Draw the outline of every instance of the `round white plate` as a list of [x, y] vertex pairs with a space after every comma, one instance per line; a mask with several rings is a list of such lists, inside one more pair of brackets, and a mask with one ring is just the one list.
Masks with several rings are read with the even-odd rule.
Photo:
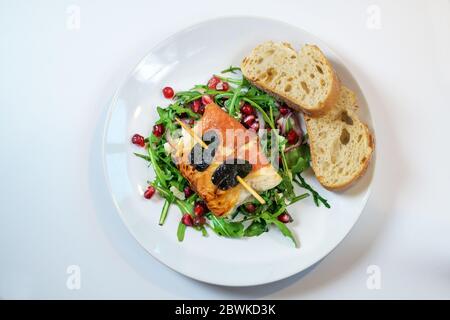
[[165, 226], [159, 226], [158, 221], [163, 199], [156, 196], [151, 200], [145, 200], [142, 195], [148, 181], [154, 177], [153, 170], [147, 167], [145, 161], [134, 156], [133, 152], [143, 151], [129, 143], [134, 132], [147, 136], [156, 120], [156, 106], [165, 106], [170, 102], [160, 94], [163, 87], [170, 84], [176, 91], [191, 88], [194, 84], [205, 83], [213, 73], [217, 73], [231, 65], [239, 65], [242, 58], [256, 45], [267, 40], [291, 42], [298, 50], [303, 43], [316, 44], [321, 48], [334, 65], [343, 83], [358, 93], [361, 116], [373, 130], [370, 114], [361, 91], [341, 60], [321, 40], [298, 28], [279, 21], [253, 17], [230, 17], [206, 21], [179, 32], [153, 48], [128, 77], [113, 99], [106, 122], [104, 141], [104, 157], [105, 171], [112, 196], [121, 217], [136, 240], [154, 257], [171, 268], [187, 276], [209, 283], [232, 286], [258, 285], [282, 279], [303, 270], [317, 262], [335, 248], [343, 239], [358, 219], [368, 199], [374, 167], [374, 160], [366, 175], [356, 185], [342, 193], [331, 193], [322, 188], [316, 181], [311, 173], [305, 174], [308, 181], [331, 203], [331, 209], [316, 208], [311, 197], [289, 208], [295, 220], [289, 226], [297, 236], [301, 244], [299, 248], [294, 248], [290, 240], [282, 235], [277, 229], [258, 237], [243, 239], [230, 239], [218, 237], [210, 231], [207, 239], [194, 230], [187, 230], [184, 242], [178, 242], [176, 235], [180, 214], [177, 207], [171, 207]]

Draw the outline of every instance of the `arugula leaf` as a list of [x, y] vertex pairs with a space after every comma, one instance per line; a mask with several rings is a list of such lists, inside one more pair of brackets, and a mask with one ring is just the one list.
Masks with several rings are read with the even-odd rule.
[[239, 88], [236, 88], [232, 97], [231, 100], [226, 100], [228, 101], [230, 102], [227, 104], [228, 109], [228, 113], [233, 117], [235, 117], [235, 105], [239, 103], [239, 99], [238, 98], [240, 94], [241, 87], [237, 87]]
[[207, 237], [208, 235], [208, 233], [205, 227], [206, 226], [201, 226], [200, 229], [201, 233], [202, 231], [202, 236]]
[[235, 74], [237, 70], [238, 71], [241, 71], [240, 67], [238, 67], [230, 66], [230, 67], [226, 69], [221, 71], [221, 73], [231, 73]]
[[275, 218], [277, 217], [286, 211], [286, 206], [283, 202], [280, 207], [278, 209], [273, 215], [272, 213], [272, 217]]
[[294, 197], [288, 205], [288, 206], [293, 204], [310, 196], [310, 194], [308, 193], [304, 193], [304, 194]]
[[297, 242], [295, 238], [289, 228], [283, 223], [278, 220], [275, 215], [271, 215], [270, 213], [266, 212], [264, 212], [261, 216], [261, 218], [265, 220], [267, 224], [273, 224], [280, 230], [283, 235], [291, 239], [296, 247], [297, 247]]
[[177, 235], [178, 241], [182, 242], [184, 239], [186, 229], [186, 225], [184, 224], [180, 221], [178, 227], [177, 231]]
[[[186, 104], [201, 98], [203, 94], [199, 91], [195, 90], [190, 90], [192, 91], [181, 91], [176, 93], [175, 95], [175, 99], [182, 104]], [[203, 88], [198, 88], [201, 89]]]
[[158, 182], [160, 182], [163, 187], [167, 187], [167, 180], [170, 180], [161, 168], [157, 161], [157, 156], [154, 149], [151, 146], [147, 148], [147, 149], [150, 160], [151, 163], [154, 169]]
[[330, 208], [331, 207], [326, 199], [324, 198], [307, 183], [301, 175], [302, 174], [298, 173], [297, 176], [300, 181], [294, 179], [294, 182], [298, 184], [301, 187], [306, 189], [312, 193], [314, 201], [317, 207], [319, 207], [319, 203], [322, 203], [326, 208]]
[[276, 133], [277, 135], [279, 150], [282, 163], [283, 170], [282, 173], [282, 183], [284, 187], [284, 193], [287, 199], [292, 199], [295, 195], [293, 185], [293, 180], [292, 173], [289, 169], [289, 168], [284, 150], [285, 150], [285, 146], [287, 142], [286, 138], [283, 137]]
[[[194, 119], [197, 119], [201, 116], [198, 114], [193, 112], [192, 109], [181, 105], [179, 101], [178, 101], [170, 105], [166, 108], [157, 107], [157, 111], [160, 119], [156, 121], [156, 124], [163, 124], [166, 129], [170, 132], [172, 132], [180, 126], [175, 122], [175, 117], [182, 115], [186, 115]], [[162, 139], [157, 138], [152, 135], [150, 138], [151, 141], [158, 142]], [[195, 97], [192, 99], [195, 100]], [[201, 98], [201, 93], [200, 96]]]
[[298, 247], [297, 242], [290, 229], [283, 223], [275, 219], [270, 221], [280, 230], [283, 235], [291, 239], [294, 243], [295, 247]]
[[149, 162], [151, 162], [151, 158], [149, 156], [137, 153], [134, 153], [134, 155], [145, 160]]
[[264, 219], [258, 219], [260, 220], [255, 220], [245, 229], [244, 236], [249, 237], [258, 236], [262, 234], [263, 233], [268, 231], [267, 224]]
[[224, 218], [218, 218], [212, 214], [208, 214], [207, 216], [210, 221], [210, 226], [213, 231], [218, 235], [230, 238], [238, 238], [243, 237], [244, 233], [244, 225], [240, 222], [229, 221], [228, 219]]
[[309, 147], [304, 144], [292, 150], [291, 150], [285, 154], [286, 158], [287, 164], [293, 175], [300, 173], [310, 167], [310, 159], [311, 159]]
[[167, 216], [168, 210], [170, 206], [171, 202], [170, 201], [166, 199], [164, 203], [163, 208], [160, 215], [159, 224], [160, 225], [162, 226], [164, 223]]
[[[190, 108], [183, 107], [177, 104], [173, 104], [171, 107], [174, 112], [179, 115], [183, 114], [187, 114], [188, 116], [192, 118], [197, 119], [201, 116], [200, 115], [192, 111], [192, 109]], [[174, 120], [173, 118], [172, 121]]]

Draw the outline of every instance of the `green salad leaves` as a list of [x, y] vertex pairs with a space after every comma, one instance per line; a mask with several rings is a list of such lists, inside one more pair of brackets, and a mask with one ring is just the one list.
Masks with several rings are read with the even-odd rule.
[[[312, 195], [315, 205], [330, 207], [327, 201], [304, 180], [302, 173], [310, 167], [310, 152], [306, 137], [302, 136], [301, 128], [294, 112], [285, 117], [280, 110], [280, 105], [274, 98], [250, 84], [240, 73], [240, 68], [231, 66], [218, 75], [214, 76], [216, 80], [226, 83], [227, 90], [219, 90], [209, 85], [196, 85], [191, 90], [177, 92], [172, 103], [165, 108], [157, 107], [159, 118], [155, 124], [164, 126], [165, 134], [158, 136], [152, 133], [145, 139], [147, 154], [134, 154], [149, 163], [155, 172], [155, 179], [149, 182], [165, 200], [159, 220], [160, 226], [165, 223], [171, 205], [177, 205], [184, 218], [178, 225], [177, 236], [179, 241], [183, 241], [186, 231], [191, 227], [206, 236], [208, 229], [220, 236], [231, 238], [256, 237], [272, 229], [278, 229], [281, 234], [291, 239], [295, 245], [298, 245], [297, 239], [287, 225], [291, 218], [287, 211], [287, 207]], [[233, 117], [241, 121], [243, 117], [240, 110], [244, 104], [250, 105], [256, 112], [267, 130], [267, 145], [262, 146], [264, 151], [268, 156], [274, 147], [279, 154], [279, 173], [283, 180], [278, 186], [261, 194], [266, 203], [260, 204], [254, 200], [250, 203], [241, 205], [231, 217], [218, 217], [207, 211], [201, 219], [195, 214], [195, 207], [201, 200], [197, 194], [193, 193], [187, 197], [176, 196], [190, 186], [182, 175], [166, 150], [165, 145], [170, 137], [180, 126], [174, 119], [178, 118], [193, 123], [201, 117], [200, 102], [205, 95], [209, 97]], [[290, 143], [288, 133], [294, 130], [298, 136], [298, 141]], [[304, 191], [298, 194], [299, 189]], [[277, 145], [271, 145], [275, 141]]]

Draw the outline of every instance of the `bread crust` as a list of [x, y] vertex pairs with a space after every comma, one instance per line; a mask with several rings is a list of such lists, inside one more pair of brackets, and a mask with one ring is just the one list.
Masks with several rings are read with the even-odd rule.
[[[339, 96], [341, 84], [340, 80], [330, 62], [325, 58], [323, 62], [325, 63], [327, 67], [331, 72], [332, 76], [331, 87], [325, 100], [317, 105], [315, 108], [307, 107], [309, 108], [304, 107], [300, 104], [292, 100], [288, 97], [280, 93], [277, 93], [265, 86], [263, 82], [262, 82], [257, 79], [245, 76], [245, 65], [248, 57], [244, 57], [241, 63], [241, 69], [245, 78], [253, 85], [261, 90], [266, 92], [277, 99], [282, 101], [286, 103], [289, 107], [297, 111], [302, 112], [312, 117], [318, 117], [325, 114], [333, 107], [337, 100]], [[320, 49], [315, 45], [307, 45], [319, 51], [323, 54]], [[281, 43], [286, 46], [295, 51], [289, 43], [285, 43]]]
[[[361, 166], [359, 171], [355, 174], [353, 178], [345, 183], [340, 183], [330, 185], [326, 183], [323, 176], [318, 175], [314, 170], [314, 167], [318, 167], [316, 145], [310, 143], [311, 159], [312, 165], [312, 169], [318, 180], [320, 184], [328, 190], [333, 191], [340, 191], [344, 190], [348, 188], [360, 178], [365, 174], [370, 163], [375, 147], [375, 140], [368, 127], [365, 123], [362, 123], [365, 129], [366, 133], [368, 137], [370, 152], [367, 158]], [[305, 116], [305, 120], [307, 131], [309, 125], [307, 120], [309, 116]]]

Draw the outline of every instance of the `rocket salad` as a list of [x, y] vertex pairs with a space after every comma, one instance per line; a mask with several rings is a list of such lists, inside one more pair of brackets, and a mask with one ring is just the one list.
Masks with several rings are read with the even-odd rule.
[[[306, 182], [302, 174], [310, 165], [310, 153], [307, 136], [303, 134], [298, 114], [266, 93], [253, 86], [241, 75], [239, 67], [231, 67], [222, 71], [220, 75], [215, 75], [205, 84], [195, 85], [192, 89], [175, 93], [171, 87], [163, 88], [163, 95], [172, 101], [166, 108], [157, 107], [159, 118], [156, 122], [150, 135], [146, 138], [137, 134], [132, 137], [132, 144], [145, 148], [146, 153], [135, 153], [135, 155], [145, 160], [154, 169], [156, 177], [153, 181], [148, 181], [149, 185], [143, 196], [149, 200], [156, 192], [165, 199], [158, 223], [163, 226], [171, 205], [177, 206], [182, 213], [177, 232], [178, 241], [183, 241], [187, 229], [191, 228], [207, 236], [208, 229], [221, 236], [231, 238], [254, 237], [275, 228], [297, 245], [297, 240], [287, 225], [292, 221], [292, 217], [288, 212], [288, 207], [297, 202], [311, 196], [316, 206], [330, 207], [327, 201]], [[274, 188], [260, 193], [261, 197], [266, 201], [264, 205], [254, 199], [239, 206], [236, 211], [227, 217], [217, 217], [209, 211], [205, 203], [191, 188], [188, 181], [183, 177], [167, 149], [172, 142], [172, 136], [181, 129], [175, 118], [180, 119], [191, 128], [202, 116], [205, 106], [213, 102], [218, 105], [232, 117], [240, 122], [246, 128], [255, 132], [268, 143], [263, 144], [263, 151], [269, 156], [275, 147], [278, 155], [278, 173], [282, 179], [280, 184]], [[302, 192], [297, 193], [294, 186], [298, 186]]]

